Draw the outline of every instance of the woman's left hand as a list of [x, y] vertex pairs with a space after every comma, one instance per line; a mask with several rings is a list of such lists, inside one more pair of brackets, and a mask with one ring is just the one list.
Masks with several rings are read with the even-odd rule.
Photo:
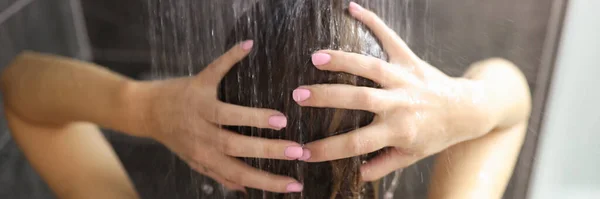
[[388, 147], [386, 151], [368, 162], [361, 167], [362, 180], [367, 181], [376, 180], [395, 170], [406, 167], [425, 157], [441, 151], [457, 143], [483, 135], [494, 127], [495, 117], [489, 114], [485, 107], [485, 97], [479, 83], [467, 79], [450, 77], [418, 58], [394, 31], [389, 28], [376, 14], [355, 4], [351, 4], [350, 11], [354, 17], [366, 24], [380, 40], [390, 59], [389, 62], [372, 57], [352, 53], [330, 50], [325, 50], [315, 53], [312, 58], [314, 66], [322, 70], [345, 72], [370, 79], [381, 85], [382, 89], [347, 85], [320, 85], [302, 86], [294, 91], [294, 98], [301, 106], [322, 107], [362, 110], [373, 112], [376, 116], [371, 124], [346, 134], [331, 137], [310, 143], [304, 147], [311, 152], [307, 162], [320, 162], [350, 157], [372, 152]]

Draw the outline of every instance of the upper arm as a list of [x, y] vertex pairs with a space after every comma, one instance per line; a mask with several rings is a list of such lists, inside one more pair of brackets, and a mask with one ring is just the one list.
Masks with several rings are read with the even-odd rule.
[[138, 198], [137, 194], [125, 171], [111, 147], [97, 127], [93, 124], [81, 122], [75, 122], [62, 127], [46, 127], [32, 124], [23, 120], [9, 111], [5, 110], [10, 129], [15, 140], [33, 167], [37, 171], [59, 198], [88, 198], [92, 197], [101, 198]]
[[526, 132], [527, 123], [523, 122], [512, 127], [493, 131], [480, 138], [464, 142], [451, 147], [439, 154], [436, 160], [429, 190], [429, 198], [441, 199], [450, 198], [502, 198], [504, 191], [511, 176], [519, 154]]

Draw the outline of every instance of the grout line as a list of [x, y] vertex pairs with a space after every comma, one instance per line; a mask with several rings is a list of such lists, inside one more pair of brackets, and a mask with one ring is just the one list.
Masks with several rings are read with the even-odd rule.
[[2, 24], [12, 16], [16, 13], [23, 9], [25, 7], [33, 2], [33, 0], [19, 0], [15, 2], [7, 8], [4, 11], [0, 12], [0, 24]]

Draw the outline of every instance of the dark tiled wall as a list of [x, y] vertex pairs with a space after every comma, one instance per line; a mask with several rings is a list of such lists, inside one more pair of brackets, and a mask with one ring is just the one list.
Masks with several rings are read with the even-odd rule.
[[[82, 59], [90, 59], [90, 54], [87, 45], [87, 38], [81, 16], [78, 0], [1, 0], [0, 5], [0, 67], [4, 68], [17, 54], [24, 50], [32, 50]], [[8, 133], [2, 107], [0, 107], [1, 114], [0, 123], [0, 198], [39, 199], [54, 198], [47, 187], [27, 162]]]
[[3, 0], [5, 1], [0, 1], [0, 10], [4, 11], [11, 5], [18, 0]]
[[[536, 80], [537, 70], [543, 49], [546, 27], [550, 12], [550, 0], [410, 0], [414, 14], [410, 34], [400, 26], [393, 27], [405, 36], [411, 46], [423, 57], [446, 72], [456, 75], [460, 75], [471, 62], [491, 56], [501, 56], [516, 62], [526, 74], [533, 89]], [[76, 26], [78, 17], [77, 9], [73, 10], [73, 3], [78, 0], [0, 0], [0, 66], [4, 66], [20, 51], [28, 49], [85, 59], [90, 57], [81, 26]], [[87, 27], [92, 44], [95, 61], [116, 71], [135, 77], [140, 73], [149, 69], [147, 13], [146, 0], [127, 1], [113, 0], [83, 0]], [[189, 181], [190, 178], [176, 178], [168, 172], [175, 170], [186, 170], [185, 166], [173, 158], [169, 160], [172, 164], [168, 168], [156, 167], [157, 161], [172, 158], [171, 154], [162, 147], [155, 145], [131, 147], [131, 140], [110, 136], [113, 144], [131, 176], [138, 185], [147, 188], [141, 191], [142, 195], [151, 198], [169, 198], [161, 189], [177, 190], [174, 194], [186, 195], [189, 186], [199, 186], [201, 182]], [[0, 198], [52, 198], [48, 189], [32, 170], [8, 135], [4, 118], [0, 118]], [[403, 198], [424, 198], [432, 161], [427, 160], [405, 170], [401, 186]], [[150, 153], [153, 158], [129, 158], [139, 155], [145, 157]], [[152, 173], [161, 173], [167, 176], [149, 175]], [[200, 197], [202, 193], [191, 193]], [[142, 182], [149, 182], [145, 187]]]

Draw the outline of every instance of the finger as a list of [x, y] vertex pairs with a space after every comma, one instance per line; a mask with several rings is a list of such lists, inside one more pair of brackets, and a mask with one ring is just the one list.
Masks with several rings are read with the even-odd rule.
[[248, 157], [268, 159], [293, 160], [300, 158], [303, 154], [303, 149], [300, 144], [291, 141], [283, 140], [277, 140], [246, 136], [223, 129], [219, 129], [218, 127], [209, 127], [212, 131], [217, 132], [216, 136], [212, 136], [212, 142], [216, 144], [218, 149], [225, 154], [236, 157]]
[[231, 157], [223, 156], [217, 156], [207, 162], [207, 166], [216, 173], [228, 180], [234, 183], [247, 187], [279, 193], [302, 192], [303, 186], [292, 178], [283, 176], [275, 175], [269, 173], [249, 166], [240, 160]]
[[383, 60], [373, 57], [359, 54], [340, 51], [328, 50], [322, 50], [312, 55], [312, 62], [318, 69], [339, 72], [344, 72], [367, 78], [376, 82], [386, 87], [403, 83], [414, 83], [416, 77], [412, 75], [404, 68], [400, 67], [396, 67]]
[[237, 190], [245, 192], [245, 188], [243, 186], [239, 185], [227, 180], [224, 178], [211, 171], [205, 166], [204, 166], [193, 160], [184, 156], [180, 156], [180, 158], [186, 162], [190, 167], [192, 169], [201, 174], [209, 177], [225, 186], [227, 188], [231, 190]]
[[[415, 61], [420, 60], [412, 51], [404, 41], [399, 37], [397, 33], [386, 25], [384, 21], [371, 11], [363, 8], [363, 7], [351, 1], [349, 8], [350, 14], [363, 23], [372, 30], [383, 46], [385, 51], [387, 52], [390, 57], [390, 61], [394, 62], [411, 61]], [[412, 64], [412, 62], [408, 62], [407, 64]]]
[[214, 180], [221, 184], [226, 188], [231, 191], [237, 191], [246, 192], [246, 191], [245, 187], [234, 183], [226, 179], [215, 174], [211, 173], [211, 174], [207, 176], [211, 177]]
[[287, 118], [281, 113], [277, 111], [268, 109], [254, 108], [241, 106], [225, 103], [219, 103], [213, 107], [213, 111], [206, 111], [205, 119], [216, 124], [222, 125], [239, 126], [247, 126], [261, 128], [268, 128], [278, 130], [287, 127]]
[[253, 40], [247, 40], [233, 47], [206, 67], [206, 69], [201, 74], [202, 77], [208, 79], [210, 83], [218, 84], [221, 80], [227, 73], [235, 64], [243, 59], [250, 51], [253, 46]]
[[405, 168], [413, 164], [422, 158], [412, 155], [402, 153], [399, 149], [395, 148], [390, 148], [390, 149], [377, 156], [373, 159], [369, 161], [365, 164], [361, 166], [361, 179], [364, 181], [375, 181], [396, 170]]
[[303, 86], [293, 91], [293, 99], [301, 106], [338, 108], [343, 109], [360, 110], [369, 111], [375, 113], [381, 113], [387, 110], [391, 110], [395, 105], [396, 107], [406, 97], [402, 96], [398, 96], [402, 92], [389, 92], [385, 90], [367, 87], [359, 87], [351, 85], [335, 84], [325, 84], [319, 85]]
[[198, 164], [189, 164], [191, 168], [200, 173], [204, 175], [209, 177], [214, 180], [226, 187], [227, 189], [232, 190], [246, 192], [245, 187], [238, 184], [232, 182], [220, 176], [215, 173], [204, 168]]
[[309, 158], [304, 161], [311, 162], [320, 162], [334, 160], [356, 156], [376, 151], [385, 147], [388, 146], [388, 132], [382, 125], [372, 124], [345, 134], [334, 136], [310, 143], [306, 144], [305, 147], [310, 153]]

